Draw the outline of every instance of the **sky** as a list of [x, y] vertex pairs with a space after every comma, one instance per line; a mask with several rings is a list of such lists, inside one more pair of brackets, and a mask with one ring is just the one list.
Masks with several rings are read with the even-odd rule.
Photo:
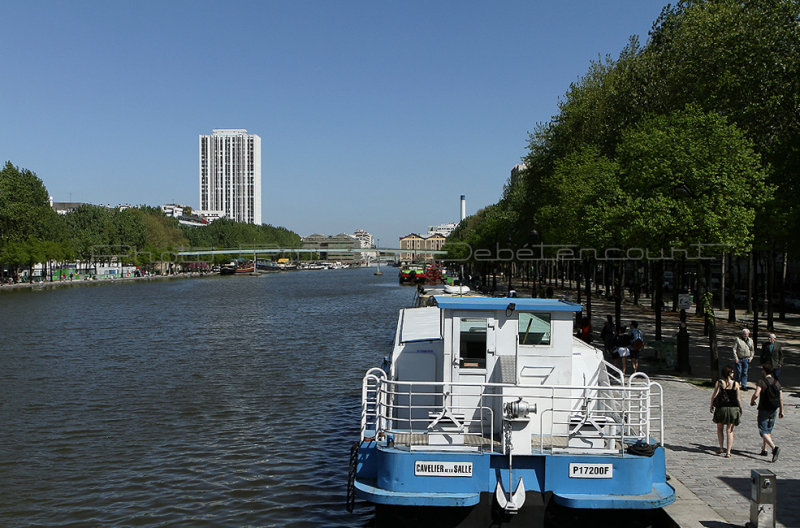
[[498, 201], [511, 170], [527, 153], [528, 134], [557, 114], [559, 98], [587, 72], [590, 62], [609, 55], [616, 58], [633, 34], [643, 42], [667, 0], [388, 1], [366, 0], [98, 1], [6, 0], [0, 4], [3, 36], [0, 48], [0, 161], [35, 171], [55, 200], [115, 205], [179, 203], [199, 207], [198, 136], [219, 128], [242, 128], [262, 138], [262, 221], [304, 235], [350, 233], [361, 227], [380, 239], [381, 247], [398, 247], [400, 236], [428, 231], [426, 226], [459, 221], [460, 195], [465, 194], [467, 215]]

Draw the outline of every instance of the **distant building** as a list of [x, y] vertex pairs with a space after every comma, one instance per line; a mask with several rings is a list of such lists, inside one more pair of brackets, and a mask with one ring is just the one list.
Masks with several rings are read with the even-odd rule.
[[447, 237], [455, 230], [459, 223], [444, 223], [436, 226], [428, 226], [428, 236], [438, 233], [443, 235], [443, 236]]
[[224, 211], [204, 210], [194, 210], [193, 213], [203, 218], [209, 223], [221, 218], [225, 217]]
[[199, 176], [200, 210], [223, 211], [225, 216], [236, 221], [260, 225], [262, 221], [261, 200], [261, 139], [258, 135], [250, 134], [244, 129], [214, 129], [212, 135], [199, 135]]
[[63, 215], [74, 211], [80, 207], [87, 204], [79, 202], [54, 202], [51, 197], [50, 202], [51, 208], [56, 212]]
[[410, 262], [432, 261], [438, 259], [431, 251], [437, 251], [442, 249], [447, 237], [440, 233], [436, 232], [427, 236], [421, 236], [415, 233], [410, 234], [400, 238], [400, 250], [408, 250], [408, 252], [401, 252], [399, 257], [401, 261]]
[[[355, 238], [359, 240], [362, 248], [375, 248], [374, 237], [369, 233], [362, 229], [356, 229], [353, 235]], [[370, 257], [370, 252], [361, 252], [361, 258], [363, 262], [368, 262]]]
[[362, 229], [356, 229], [353, 236], [360, 241], [362, 248], [370, 248], [374, 247], [374, 237], [369, 233]]
[[318, 250], [320, 260], [333, 262], [354, 263], [361, 261], [361, 253], [356, 251], [340, 251], [343, 250], [353, 250], [362, 248], [361, 241], [352, 235], [341, 233], [334, 236], [328, 236], [320, 234], [313, 234], [301, 239], [303, 249], [311, 249]]
[[182, 215], [178, 217], [178, 221], [180, 225], [184, 225], [194, 227], [202, 227], [207, 225], [208, 221], [201, 217], [195, 214], [189, 215]]
[[160, 206], [161, 210], [166, 216], [171, 217], [177, 218], [183, 215], [185, 210], [189, 208], [185, 205], [177, 204], [165, 204]]

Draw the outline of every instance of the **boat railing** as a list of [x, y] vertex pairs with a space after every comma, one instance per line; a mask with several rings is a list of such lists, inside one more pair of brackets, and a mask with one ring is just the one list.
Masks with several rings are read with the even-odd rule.
[[385, 424], [378, 422], [382, 413], [378, 408], [380, 392], [379, 387], [382, 381], [385, 381], [386, 374], [384, 370], [379, 368], [372, 368], [367, 372], [362, 381], [362, 396], [360, 434], [361, 440], [364, 440], [369, 430], [374, 434], [386, 427]]
[[[622, 452], [627, 444], [639, 441], [663, 443], [663, 389], [643, 374], [630, 376], [625, 384], [579, 385], [521, 385], [498, 383], [439, 382], [427, 381], [395, 381], [387, 379], [383, 370], [373, 369], [363, 379], [362, 398], [361, 438], [393, 436], [396, 447], [448, 449], [476, 449], [505, 450], [509, 447], [503, 442], [505, 429], [510, 427], [509, 422], [535, 422], [525, 429], [531, 440], [531, 448], [543, 451], [596, 452]], [[509, 402], [524, 402], [533, 411], [530, 416], [510, 417], [507, 409]]]
[[605, 368], [605, 374], [608, 378], [608, 383], [611, 384], [624, 385], [625, 381], [625, 374], [621, 370], [611, 363], [604, 360], [602, 362]]

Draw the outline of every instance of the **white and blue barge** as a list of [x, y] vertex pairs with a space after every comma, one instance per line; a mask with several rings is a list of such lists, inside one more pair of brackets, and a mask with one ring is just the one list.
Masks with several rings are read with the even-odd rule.
[[604, 360], [601, 351], [573, 337], [573, 318], [581, 306], [553, 299], [492, 298], [436, 296], [434, 305], [400, 310], [393, 350], [382, 367], [369, 370], [363, 378], [360, 440], [351, 451], [350, 502], [356, 497], [378, 505], [453, 508], [471, 508], [481, 503], [509, 516], [552, 501], [564, 507], [594, 509], [655, 509], [675, 501], [675, 491], [666, 481], [662, 387], [640, 372], [628, 378]]

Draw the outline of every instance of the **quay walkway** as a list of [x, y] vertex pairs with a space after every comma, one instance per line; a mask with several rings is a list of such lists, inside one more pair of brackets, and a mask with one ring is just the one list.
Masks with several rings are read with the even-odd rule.
[[[800, 314], [788, 314], [785, 322], [775, 319], [773, 332], [784, 345], [785, 363], [782, 373], [785, 417], [776, 421], [772, 437], [782, 451], [776, 463], [771, 463], [771, 453], [765, 457], [759, 456], [761, 441], [756, 422], [756, 408], [749, 405], [755, 383], [761, 376], [757, 350], [750, 372], [749, 392], [742, 392], [744, 412], [740, 426], [736, 427], [731, 459], [716, 455], [718, 446], [716, 428], [709, 410], [711, 396], [709, 348], [708, 338], [703, 335], [703, 320], [692, 311], [687, 318], [690, 341], [690, 360], [692, 375], [679, 375], [671, 368], [655, 360], [655, 350], [649, 345], [643, 353], [640, 369], [664, 387], [665, 437], [667, 472], [677, 492], [677, 501], [664, 509], [676, 526], [696, 528], [743, 527], [749, 520], [751, 469], [769, 469], [777, 475], [777, 527], [800, 528]], [[737, 323], [727, 323], [727, 310], [717, 316], [718, 353], [721, 367], [734, 364], [730, 346], [743, 327], [752, 325], [752, 317], [737, 311]], [[654, 313], [650, 307], [650, 300], [645, 298], [636, 306], [627, 301], [622, 306], [622, 322], [627, 326], [635, 319], [648, 342], [654, 339]], [[614, 302], [592, 296], [592, 326], [597, 345], [601, 346], [599, 334], [607, 314], [614, 314]], [[665, 339], [674, 339], [678, 326], [678, 313], [664, 312], [662, 316], [662, 334]], [[759, 317], [759, 344], [767, 340], [766, 317]], [[555, 295], [575, 301], [575, 292], [557, 289]], [[525, 297], [531, 293], [519, 287], [518, 292]]]

